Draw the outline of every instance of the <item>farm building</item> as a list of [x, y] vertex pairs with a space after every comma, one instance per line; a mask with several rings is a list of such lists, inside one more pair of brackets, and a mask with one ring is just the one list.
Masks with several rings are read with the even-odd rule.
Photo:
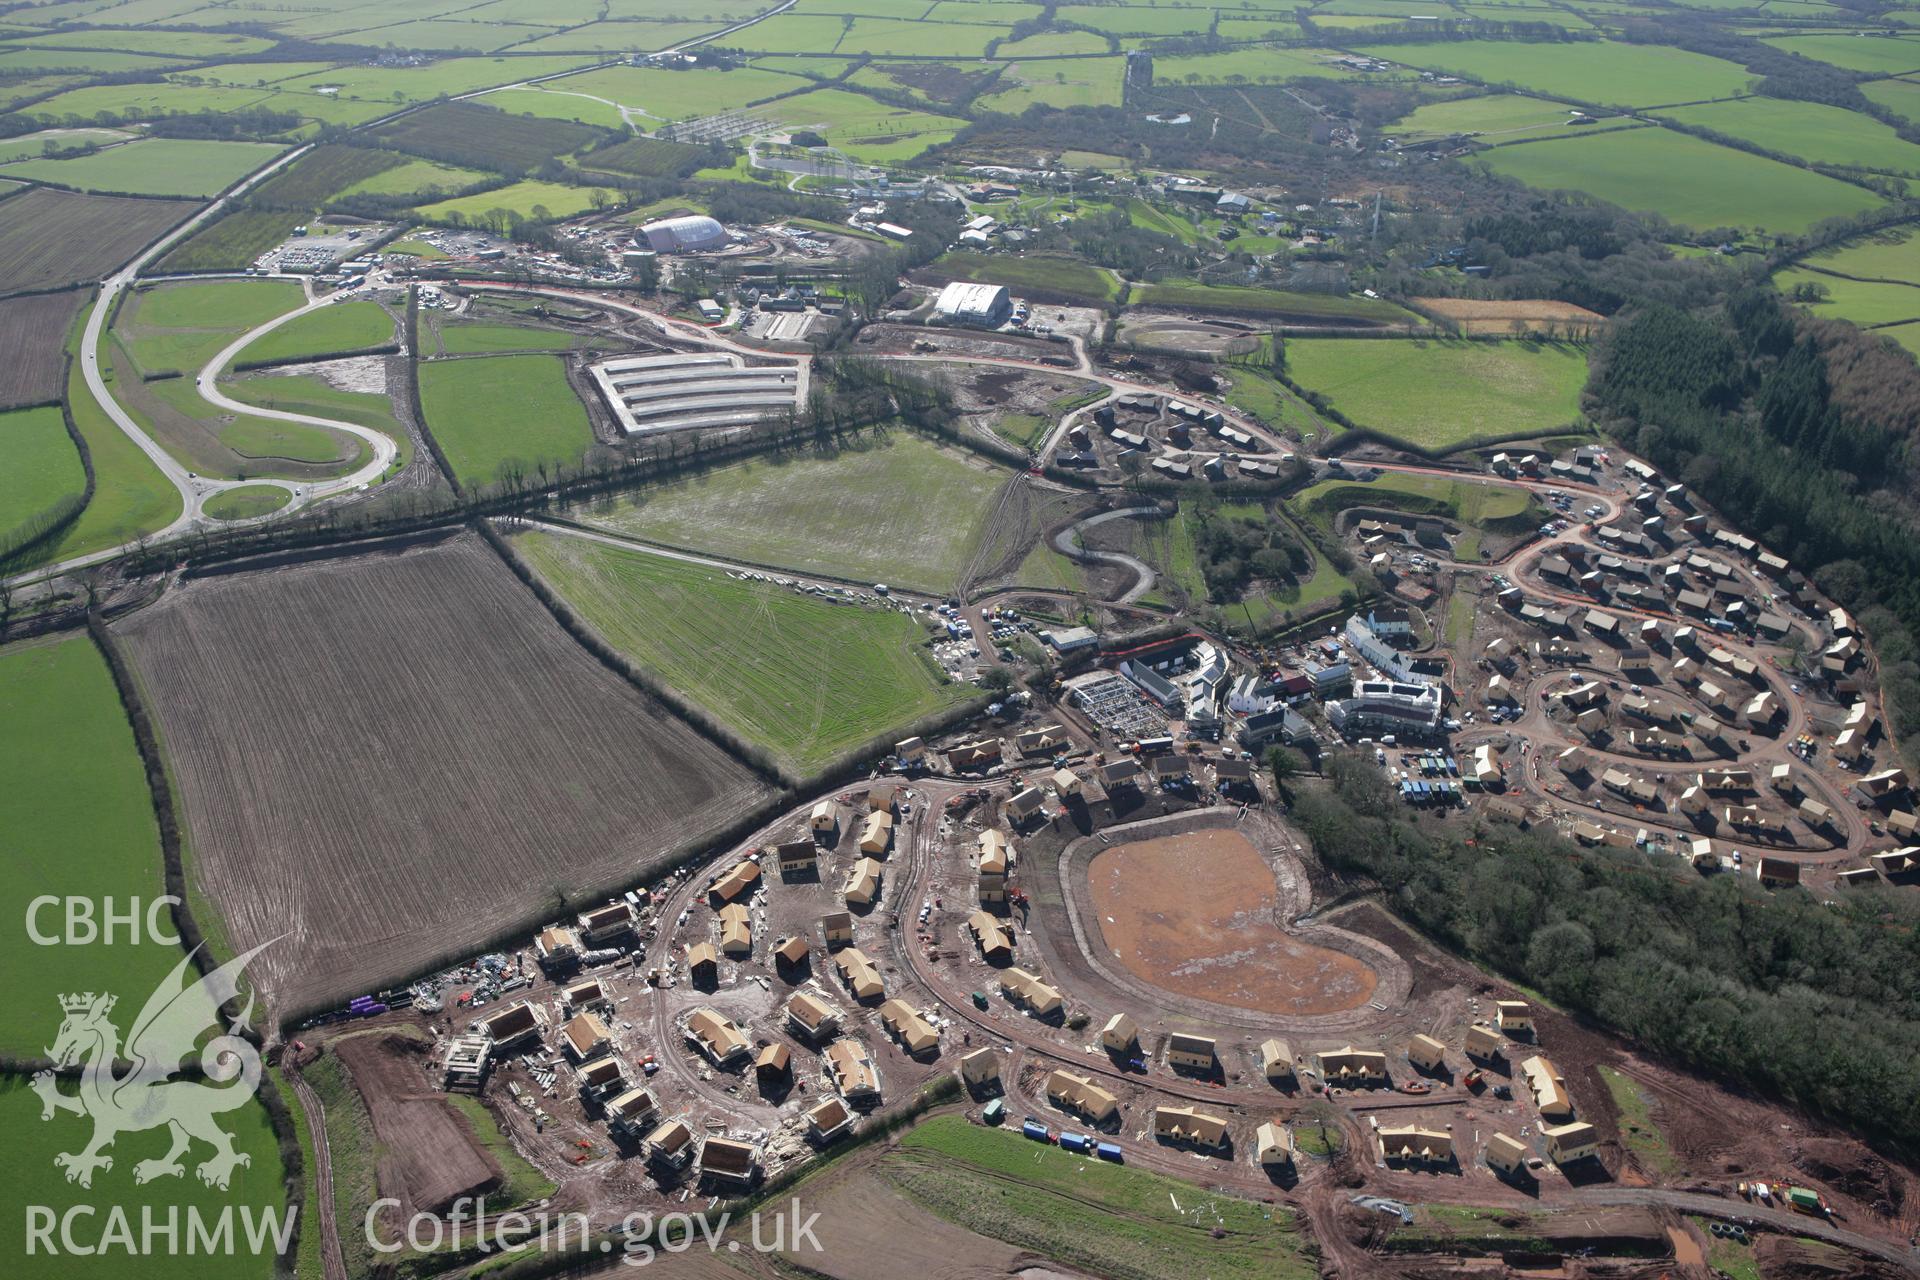
[[1452, 1134], [1448, 1131], [1427, 1129], [1414, 1126], [1381, 1126], [1378, 1131], [1383, 1157], [1390, 1163], [1439, 1165], [1450, 1164], [1454, 1158]]
[[965, 1055], [959, 1062], [959, 1072], [962, 1083], [971, 1089], [978, 1090], [990, 1084], [997, 1084], [1000, 1077], [1000, 1056], [991, 1049], [981, 1048]]
[[477, 1020], [473, 1025], [473, 1031], [488, 1038], [494, 1055], [510, 1052], [538, 1038], [544, 1019], [542, 1012], [535, 1006], [523, 1001]]
[[1168, 1041], [1167, 1054], [1169, 1065], [1197, 1072], [1210, 1072], [1215, 1069], [1218, 1061], [1215, 1042], [1209, 1038], [1182, 1033], [1174, 1033]]
[[819, 853], [818, 846], [810, 839], [806, 840], [783, 842], [775, 846], [775, 854], [779, 871], [784, 878], [797, 879], [817, 874]]
[[1407, 1048], [1408, 1059], [1416, 1066], [1429, 1071], [1439, 1070], [1445, 1066], [1445, 1047], [1440, 1041], [1429, 1035], [1417, 1034], [1409, 1042]]
[[687, 1034], [700, 1050], [717, 1066], [724, 1067], [749, 1055], [749, 1044], [745, 1036], [733, 1022], [712, 1008], [703, 1006], [696, 1009], [688, 1019]]
[[878, 971], [867, 956], [860, 949], [851, 947], [836, 955], [835, 962], [843, 983], [856, 1000], [863, 1002], [879, 999], [884, 996], [885, 988]]
[[1210, 1150], [1221, 1150], [1231, 1144], [1226, 1120], [1191, 1107], [1161, 1106], [1155, 1108], [1153, 1115], [1153, 1130], [1156, 1140]]
[[1497, 1172], [1514, 1177], [1524, 1171], [1529, 1152], [1525, 1145], [1511, 1136], [1501, 1133], [1494, 1133], [1487, 1141], [1485, 1151], [1488, 1166]]
[[1003, 992], [1012, 1000], [1037, 1017], [1045, 1018], [1059, 1013], [1063, 1007], [1063, 1000], [1059, 992], [1030, 973], [1020, 968], [1009, 968], [1002, 974], [1000, 982]]
[[831, 912], [821, 918], [825, 943], [830, 950], [838, 946], [851, 944], [854, 938], [852, 917], [847, 911]]
[[718, 917], [721, 933], [721, 950], [726, 956], [738, 958], [750, 955], [752, 950], [752, 933], [750, 916], [746, 907], [738, 903], [730, 903], [720, 910]]
[[1599, 1138], [1597, 1130], [1589, 1123], [1575, 1122], [1553, 1127], [1543, 1128], [1541, 1132], [1547, 1143], [1549, 1154], [1555, 1162], [1563, 1165], [1583, 1158], [1597, 1157]]
[[699, 1159], [699, 1171], [702, 1176], [719, 1182], [743, 1185], [750, 1185], [758, 1175], [759, 1149], [751, 1144], [720, 1137], [709, 1137], [703, 1143]]
[[671, 1168], [684, 1168], [694, 1154], [694, 1135], [688, 1125], [679, 1120], [669, 1120], [655, 1127], [645, 1138], [644, 1147], [649, 1160]]
[[776, 1081], [784, 1079], [790, 1074], [792, 1052], [786, 1045], [775, 1042], [764, 1045], [755, 1057], [753, 1065], [756, 1079], [763, 1081]]
[[1284, 1125], [1275, 1121], [1269, 1121], [1261, 1124], [1256, 1132], [1255, 1143], [1255, 1161], [1261, 1165], [1272, 1167], [1292, 1165], [1294, 1158], [1294, 1146], [1291, 1135]]
[[808, 1110], [806, 1115], [810, 1132], [814, 1139], [822, 1143], [829, 1142], [849, 1130], [853, 1125], [854, 1114], [840, 1098], [830, 1097]]
[[955, 281], [946, 285], [936, 299], [934, 309], [936, 316], [946, 322], [992, 328], [996, 328], [1008, 321], [1013, 309], [1013, 301], [1007, 289], [1002, 286]]
[[1484, 1060], [1493, 1060], [1503, 1056], [1504, 1040], [1495, 1029], [1483, 1023], [1474, 1023], [1468, 1027], [1465, 1036], [1465, 1051], [1469, 1057]]
[[580, 934], [590, 946], [601, 947], [630, 933], [633, 922], [632, 908], [624, 901], [616, 900], [579, 916], [577, 921]]
[[936, 1050], [938, 1046], [938, 1032], [927, 1019], [901, 999], [895, 997], [882, 1004], [880, 1011], [883, 1026], [910, 1056], [916, 1056]]
[[1259, 1054], [1264, 1075], [1270, 1081], [1290, 1079], [1295, 1073], [1293, 1057], [1287, 1041], [1271, 1038], [1261, 1044]]
[[751, 894], [760, 881], [761, 872], [758, 861], [743, 860], [714, 882], [709, 892], [712, 900], [716, 905], [733, 902], [737, 899]]
[[642, 1140], [657, 1111], [657, 1106], [652, 1094], [644, 1088], [633, 1088], [621, 1093], [607, 1103], [605, 1113], [610, 1129], [615, 1137], [628, 1142]]
[[1524, 1000], [1500, 1000], [1495, 1003], [1495, 1025], [1504, 1033], [1511, 1036], [1517, 1033], [1532, 1033], [1534, 1027], [1530, 1005]]
[[641, 239], [656, 253], [675, 253], [723, 247], [730, 242], [730, 236], [725, 227], [713, 218], [701, 215], [689, 215], [650, 222], [642, 225], [636, 238]]
[[862, 853], [873, 855], [884, 855], [891, 844], [893, 821], [892, 814], [885, 810], [876, 810], [868, 813], [863, 823], [859, 846]]
[[1564, 1078], [1556, 1067], [1543, 1056], [1537, 1055], [1521, 1061], [1519, 1069], [1543, 1117], [1550, 1119], [1570, 1119], [1574, 1113], [1573, 1103], [1566, 1091]]
[[582, 949], [580, 936], [576, 930], [570, 927], [555, 925], [542, 930], [535, 938], [535, 949], [537, 961], [544, 967], [559, 968], [570, 966], [578, 962]]
[[742, 356], [717, 352], [621, 356], [590, 365], [588, 372], [625, 435], [747, 424], [797, 407], [798, 370], [790, 364], [747, 364]]
[[718, 977], [719, 951], [711, 942], [699, 942], [688, 948], [687, 961], [690, 980], [696, 983], [715, 983]]
[[478, 1091], [483, 1083], [492, 1048], [492, 1042], [487, 1036], [476, 1032], [452, 1038], [449, 1042], [443, 1066], [443, 1086], [450, 1091]]
[[1380, 1052], [1359, 1050], [1352, 1045], [1339, 1049], [1319, 1052], [1316, 1057], [1321, 1075], [1327, 1083], [1385, 1083], [1388, 1078], [1386, 1055]]
[[803, 991], [795, 993], [786, 1004], [786, 1020], [789, 1027], [798, 1035], [810, 1041], [820, 1041], [831, 1037], [838, 1030], [839, 1020], [837, 1011], [814, 995]]
[[561, 1032], [564, 1049], [575, 1062], [585, 1061], [609, 1050], [611, 1046], [611, 1032], [601, 1018], [589, 1010], [574, 1017], [562, 1027]]
[[880, 895], [883, 871], [881, 864], [869, 857], [862, 857], [853, 864], [844, 887], [844, 897], [850, 907], [867, 907], [874, 904]]
[[976, 910], [969, 916], [968, 927], [983, 958], [990, 962], [1003, 961], [1012, 955], [1013, 941], [1010, 931], [995, 917], [983, 910]]
[[1046, 1096], [1052, 1104], [1095, 1125], [1105, 1124], [1119, 1115], [1119, 1102], [1112, 1093], [1094, 1084], [1090, 1077], [1056, 1069], [1046, 1079]]
[[1139, 1026], [1133, 1018], [1124, 1011], [1113, 1015], [1103, 1027], [1100, 1037], [1101, 1048], [1117, 1054], [1130, 1054], [1139, 1044]]
[[610, 1003], [609, 993], [598, 979], [586, 979], [563, 988], [561, 993], [563, 1006], [569, 1013]]
[[879, 1100], [880, 1095], [880, 1079], [865, 1045], [856, 1040], [843, 1038], [830, 1044], [823, 1055], [837, 1092], [850, 1103], [865, 1099]]

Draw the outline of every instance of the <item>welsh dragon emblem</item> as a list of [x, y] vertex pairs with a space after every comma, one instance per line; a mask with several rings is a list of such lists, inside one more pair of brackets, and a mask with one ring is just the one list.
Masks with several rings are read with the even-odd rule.
[[[261, 1078], [258, 1050], [238, 1034], [252, 1011], [252, 998], [227, 1030], [197, 1048], [204, 1079], [173, 1079], [206, 1031], [220, 1028], [220, 1006], [238, 993], [239, 974], [266, 943], [194, 981], [189, 954], [153, 992], [131, 1027], [123, 1050], [119, 1031], [110, 1019], [117, 996], [90, 993], [61, 996], [64, 1019], [49, 1053], [57, 1069], [38, 1072], [32, 1085], [43, 1101], [42, 1121], [65, 1111], [93, 1119], [92, 1139], [80, 1151], [55, 1155], [54, 1162], [71, 1182], [90, 1188], [95, 1171], [112, 1169], [112, 1157], [104, 1153], [120, 1134], [167, 1127], [172, 1144], [164, 1156], [138, 1161], [133, 1170], [137, 1184], [184, 1174], [183, 1159], [196, 1139], [213, 1147], [213, 1154], [195, 1169], [202, 1183], [225, 1190], [236, 1167], [250, 1164], [250, 1155], [235, 1151], [232, 1137], [215, 1122], [217, 1116], [249, 1104]], [[59, 1091], [57, 1071], [83, 1063], [76, 1095]], [[124, 1073], [115, 1073], [122, 1060], [131, 1064]]]

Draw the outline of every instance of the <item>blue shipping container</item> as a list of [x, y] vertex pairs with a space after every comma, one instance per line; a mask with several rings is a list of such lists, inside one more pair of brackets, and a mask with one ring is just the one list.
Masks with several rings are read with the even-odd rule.
[[1086, 1136], [1075, 1133], [1062, 1133], [1059, 1140], [1059, 1145], [1064, 1149], [1075, 1152], [1084, 1153], [1092, 1149], [1093, 1143]]
[[1034, 1121], [1023, 1121], [1022, 1132], [1025, 1137], [1042, 1142], [1051, 1142], [1051, 1136], [1047, 1127]]
[[1096, 1154], [1101, 1159], [1117, 1163], [1124, 1163], [1124, 1156], [1121, 1148], [1114, 1144], [1108, 1143], [1099, 1143], [1096, 1148]]

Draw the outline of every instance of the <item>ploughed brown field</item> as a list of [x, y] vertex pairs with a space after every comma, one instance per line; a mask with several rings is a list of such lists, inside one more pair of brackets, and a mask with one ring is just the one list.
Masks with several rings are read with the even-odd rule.
[[193, 211], [199, 202], [76, 194], [37, 187], [0, 202], [0, 293], [56, 287], [100, 280]]
[[64, 292], [22, 295], [0, 300], [0, 351], [8, 352], [8, 359], [0, 365], [0, 410], [57, 400], [63, 391], [64, 347], [74, 317], [89, 296], [85, 290], [73, 289]]
[[1114, 847], [1096, 854], [1088, 868], [1089, 891], [1104, 941], [1127, 971], [1162, 990], [1270, 1013], [1307, 1016], [1337, 1013], [1360, 1007], [1370, 999], [1379, 980], [1373, 969], [1358, 958], [1290, 936], [1276, 923], [1277, 892], [1273, 873], [1247, 838], [1235, 830], [1209, 830]]
[[456, 1114], [441, 1092], [432, 1087], [422, 1066], [425, 1044], [411, 1045], [399, 1036], [364, 1035], [336, 1040], [334, 1049], [364, 1101], [377, 1139], [379, 1190], [403, 1203], [393, 1216], [403, 1225], [414, 1213], [444, 1214], [460, 1196], [476, 1196], [499, 1185], [502, 1172], [476, 1141], [465, 1119]]
[[250, 969], [279, 1014], [332, 1005], [471, 950], [508, 929], [580, 908], [582, 891], [640, 880], [678, 847], [713, 832], [767, 792], [744, 766], [600, 665], [565, 634], [477, 536], [465, 534], [431, 545], [192, 580], [118, 625], [150, 702], [183, 805], [190, 876], [218, 909], [235, 952], [278, 938]]

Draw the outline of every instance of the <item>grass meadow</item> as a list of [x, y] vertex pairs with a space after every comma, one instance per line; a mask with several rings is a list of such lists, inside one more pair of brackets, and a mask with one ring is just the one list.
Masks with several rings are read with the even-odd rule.
[[421, 399], [429, 429], [463, 485], [480, 488], [498, 481], [515, 465], [532, 474], [539, 466], [575, 465], [594, 442], [585, 410], [567, 381], [561, 359], [548, 355], [504, 355], [430, 361], [418, 365]]
[[1551, 43], [1469, 40], [1428, 44], [1367, 46], [1366, 54], [1406, 65], [1439, 71], [1489, 85], [1511, 85], [1549, 96], [1558, 95], [1577, 101], [1639, 108], [1731, 96], [1747, 92], [1754, 75], [1736, 63], [1675, 48], [1607, 42]]
[[71, 159], [36, 158], [0, 166], [0, 176], [29, 179], [86, 191], [159, 196], [212, 196], [266, 163], [285, 148], [275, 144], [155, 138], [110, 147]]
[[0, 413], [0, 457], [6, 458], [6, 465], [0, 468], [0, 548], [7, 545], [11, 533], [64, 500], [78, 496], [84, 491], [85, 475], [78, 453], [66, 431], [61, 411], [56, 407], [43, 406]]
[[114, 328], [143, 374], [171, 372], [193, 375], [241, 333], [300, 306], [305, 299], [298, 284], [281, 280], [210, 280], [163, 284], [139, 291], [129, 305], [123, 306]]
[[1094, 1273], [1125, 1276], [1201, 1274], [1220, 1280], [1305, 1280], [1317, 1273], [1312, 1251], [1288, 1209], [1209, 1192], [1184, 1182], [1025, 1141], [1012, 1131], [973, 1125], [957, 1115], [931, 1118], [905, 1135], [879, 1166], [879, 1177], [937, 1216]]
[[395, 324], [393, 317], [377, 303], [362, 299], [335, 303], [307, 313], [267, 333], [240, 351], [236, 363], [262, 364], [314, 358], [325, 355], [366, 350], [394, 342]]
[[1878, 195], [1833, 178], [1668, 130], [1636, 128], [1580, 137], [1495, 148], [1474, 159], [1492, 171], [1540, 189], [1580, 191], [1631, 210], [1655, 213], [1690, 228], [1747, 227], [1778, 233], [1798, 233], [1825, 218], [1857, 213], [1884, 203]]
[[[270, 1231], [263, 1231], [258, 1250], [245, 1225], [268, 1213], [279, 1216], [286, 1206], [285, 1171], [265, 1109], [256, 1101], [220, 1115], [218, 1122], [251, 1162], [234, 1170], [228, 1191], [209, 1187], [198, 1179], [195, 1167], [209, 1157], [212, 1148], [197, 1141], [183, 1158], [184, 1174], [138, 1184], [133, 1176], [136, 1163], [165, 1155], [170, 1141], [165, 1127], [120, 1133], [112, 1148], [113, 1168], [96, 1173], [90, 1189], [67, 1182], [53, 1162], [57, 1154], [81, 1150], [93, 1128], [87, 1119], [67, 1113], [42, 1124], [41, 1103], [22, 1076], [0, 1076], [0, 1121], [10, 1134], [8, 1159], [0, 1167], [0, 1196], [14, 1209], [0, 1221], [0, 1254], [27, 1260], [26, 1205], [45, 1206], [58, 1218], [74, 1207], [93, 1210], [73, 1217], [75, 1244], [105, 1246], [95, 1256], [38, 1253], [19, 1274], [42, 1280], [112, 1280], [136, 1273], [144, 1280], [248, 1280], [274, 1272], [274, 1248]], [[187, 1229], [191, 1211], [216, 1230], [225, 1207], [234, 1206], [232, 1251], [189, 1251]], [[156, 1222], [164, 1225], [171, 1210], [180, 1217], [178, 1247], [169, 1253], [162, 1236], [151, 1255], [139, 1252], [142, 1208], [151, 1205]], [[129, 982], [112, 1019], [125, 1031], [151, 988]], [[107, 1236], [110, 1206], [126, 1212], [134, 1247], [124, 1251]], [[57, 1029], [59, 1009], [49, 1000], [53, 1016], [44, 1025]]]
[[1429, 103], [1385, 127], [1385, 131], [1403, 143], [1448, 137], [1455, 134], [1474, 134], [1487, 143], [1571, 134], [1593, 126], [1573, 126], [1568, 123], [1570, 108], [1567, 104], [1518, 94], [1493, 94]]
[[222, 491], [207, 499], [202, 506], [207, 515], [219, 520], [244, 520], [269, 514], [284, 507], [291, 498], [288, 490], [275, 485], [248, 485]]
[[[60, 1022], [59, 993], [90, 990], [120, 993], [128, 1016], [183, 955], [178, 947], [144, 938], [130, 945], [40, 947], [25, 932], [29, 899], [42, 895], [147, 901], [165, 892], [159, 836], [143, 766], [107, 665], [90, 638], [83, 635], [0, 647], [0, 768], [9, 783], [0, 793], [0, 857], [9, 871], [4, 907], [8, 923], [0, 949], [7, 961], [12, 996], [0, 1010], [0, 1052], [37, 1057], [51, 1042]], [[57, 908], [40, 920], [43, 932], [60, 932]]]
[[937, 593], [951, 591], [970, 562], [991, 500], [1011, 473], [971, 455], [944, 448], [906, 429], [896, 429], [883, 437], [828, 453], [760, 457], [641, 491], [579, 513], [593, 524], [646, 540], [787, 569], [827, 573]]
[[1579, 394], [1586, 377], [1586, 349], [1580, 346], [1513, 342], [1412, 340], [1297, 339], [1286, 342], [1287, 373], [1298, 386], [1320, 393], [1357, 424], [1428, 449], [1446, 449], [1474, 438], [1556, 428], [1579, 417]]
[[1890, 126], [1854, 111], [1817, 103], [1762, 97], [1704, 104], [1659, 112], [1661, 117], [1708, 129], [1811, 162], [1911, 174], [1920, 172], [1920, 146], [1899, 137]]
[[798, 773], [814, 771], [876, 736], [952, 704], [973, 692], [971, 687], [946, 683], [924, 647], [929, 633], [919, 622], [898, 612], [835, 604], [771, 584], [734, 580], [724, 571], [573, 536], [534, 532], [516, 538], [516, 546], [557, 591], [616, 648]]

